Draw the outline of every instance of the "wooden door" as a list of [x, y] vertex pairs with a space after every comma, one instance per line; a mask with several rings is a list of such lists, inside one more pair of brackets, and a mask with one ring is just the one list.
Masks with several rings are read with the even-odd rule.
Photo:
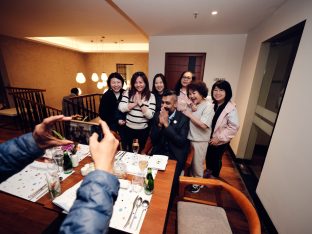
[[165, 62], [165, 75], [169, 89], [174, 89], [176, 83], [179, 79], [181, 74], [185, 71], [188, 70], [192, 71], [195, 75], [195, 79], [198, 80], [203, 80], [206, 53], [166, 53]]

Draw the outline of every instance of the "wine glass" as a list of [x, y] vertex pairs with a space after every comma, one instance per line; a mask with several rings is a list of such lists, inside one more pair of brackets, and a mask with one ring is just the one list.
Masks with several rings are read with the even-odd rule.
[[132, 148], [132, 149], [134, 153], [134, 158], [137, 162], [137, 155], [139, 151], [139, 143], [138, 139], [133, 139]]
[[148, 159], [146, 155], [141, 155], [140, 159], [139, 157], [139, 163], [138, 161], [140, 172], [141, 175], [144, 176], [144, 170], [147, 168], [148, 164]]

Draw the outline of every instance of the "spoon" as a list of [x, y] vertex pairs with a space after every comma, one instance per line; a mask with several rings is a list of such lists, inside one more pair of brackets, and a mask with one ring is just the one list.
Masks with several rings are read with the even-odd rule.
[[147, 210], [149, 206], [149, 201], [148, 200], [144, 200], [142, 203], [143, 210], [142, 211], [136, 227], [136, 231], [138, 228], [143, 214], [143, 212]]
[[133, 222], [136, 216], [137, 211], [138, 209], [142, 204], [143, 199], [140, 197], [139, 197], [136, 202], [136, 207], [134, 213], [134, 215], [130, 224], [130, 228], [132, 228]]

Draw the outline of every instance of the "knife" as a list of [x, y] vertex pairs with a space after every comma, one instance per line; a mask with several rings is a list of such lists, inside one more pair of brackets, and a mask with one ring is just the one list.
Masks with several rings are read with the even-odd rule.
[[133, 211], [136, 205], [136, 203], [139, 197], [139, 196], [138, 194], [133, 203], [133, 206], [131, 212], [127, 221], [125, 225], [124, 226], [125, 229], [128, 225], [131, 219]]

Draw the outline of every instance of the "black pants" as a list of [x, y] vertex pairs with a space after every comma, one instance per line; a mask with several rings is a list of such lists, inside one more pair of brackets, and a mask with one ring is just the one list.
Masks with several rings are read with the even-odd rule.
[[124, 138], [125, 138], [123, 142], [125, 142], [123, 146], [123, 150], [130, 152], [132, 152], [132, 147], [133, 139], [138, 139], [140, 148], [139, 147], [139, 151], [140, 153], [142, 149], [144, 149], [149, 133], [150, 128], [140, 129], [133, 129], [126, 126], [124, 134], [125, 132]]
[[218, 146], [210, 145], [208, 147], [206, 155], [206, 168], [212, 171], [212, 175], [216, 177], [219, 177], [222, 165], [222, 156], [226, 149], [227, 149], [228, 143], [227, 144], [219, 145]]

